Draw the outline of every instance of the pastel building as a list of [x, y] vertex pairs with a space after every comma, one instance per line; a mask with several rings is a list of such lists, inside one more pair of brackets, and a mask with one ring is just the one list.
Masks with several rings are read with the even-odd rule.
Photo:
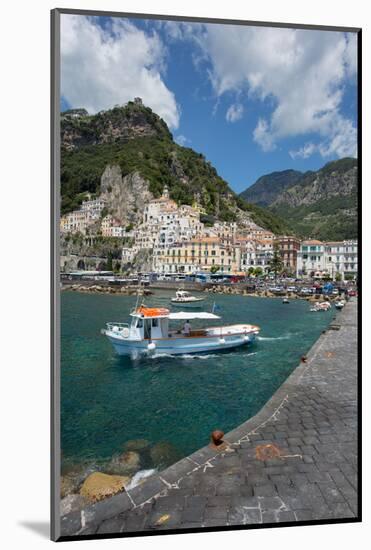
[[215, 266], [219, 271], [229, 273], [235, 272], [239, 270], [240, 260], [240, 250], [236, 247], [224, 245], [218, 237], [200, 237], [187, 242], [178, 243], [168, 248], [157, 248], [154, 252], [154, 270], [163, 273], [192, 273], [198, 271], [209, 271]]
[[279, 249], [283, 264], [283, 268], [295, 274], [297, 270], [297, 256], [300, 249], [300, 240], [293, 236], [281, 236], [276, 238], [276, 242], [278, 243]]
[[338, 272], [341, 276], [342, 280], [350, 280], [356, 278], [358, 271], [358, 244], [357, 240], [344, 240], [346, 241], [325, 242], [326, 258], [326, 267], [331, 278], [334, 278]]
[[307, 240], [300, 243], [300, 248], [297, 252], [297, 276], [314, 276], [316, 272], [320, 273], [324, 272], [326, 268], [325, 245], [324, 243], [318, 240]]

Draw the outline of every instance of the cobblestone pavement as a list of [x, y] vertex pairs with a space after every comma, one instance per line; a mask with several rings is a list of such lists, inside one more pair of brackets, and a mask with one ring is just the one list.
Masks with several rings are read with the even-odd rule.
[[62, 519], [62, 534], [80, 534], [129, 533], [135, 531], [150, 531], [315, 520], [357, 518], [357, 300], [349, 303], [311, 349], [306, 363], [302, 363], [256, 416], [225, 436], [226, 447], [218, 452], [207, 447], [188, 457], [151, 480], [125, 494], [110, 499], [100, 508], [91, 507], [80, 515]]

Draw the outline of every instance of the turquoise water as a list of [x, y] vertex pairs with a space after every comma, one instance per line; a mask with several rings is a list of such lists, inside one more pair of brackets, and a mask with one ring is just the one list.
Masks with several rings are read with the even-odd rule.
[[[311, 313], [307, 302], [298, 299], [285, 306], [280, 299], [270, 299], [223, 295], [217, 297], [224, 323], [246, 322], [259, 325], [261, 329], [259, 340], [250, 347], [214, 354], [173, 358], [164, 356], [134, 360], [117, 356], [107, 339], [99, 333], [107, 321], [127, 321], [129, 313], [135, 302], [134, 297], [63, 292], [61, 296], [62, 307], [61, 408], [62, 457], [64, 462], [103, 461], [120, 451], [127, 440], [143, 438], [153, 443], [166, 441], [175, 447], [179, 456], [185, 456], [208, 443], [210, 432], [217, 428], [227, 432], [255, 414], [285, 380], [334, 316], [334, 311]], [[156, 291], [155, 295], [146, 299], [146, 305], [167, 305], [172, 292]], [[205, 309], [210, 310], [214, 298], [208, 296]]]

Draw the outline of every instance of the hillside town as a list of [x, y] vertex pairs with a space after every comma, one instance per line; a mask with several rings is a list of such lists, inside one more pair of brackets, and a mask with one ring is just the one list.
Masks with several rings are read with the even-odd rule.
[[[193, 205], [179, 205], [169, 197], [169, 189], [165, 186], [161, 197], [152, 199], [145, 207], [138, 225], [123, 225], [108, 212], [105, 201], [99, 197], [95, 198], [90, 196], [82, 202], [81, 207], [61, 217], [60, 228], [62, 236], [79, 234], [93, 240], [98, 236], [109, 238], [121, 238], [123, 242], [119, 272], [130, 272], [133, 261], [141, 251], [146, 251], [150, 254], [152, 271], [158, 275], [177, 274], [193, 275], [199, 273], [238, 275], [263, 275], [277, 270], [287, 276], [324, 278], [339, 281], [356, 279], [358, 267], [357, 258], [357, 240], [348, 240], [333, 242], [323, 242], [311, 239], [302, 241], [294, 235], [276, 235], [252, 222], [241, 227], [235, 222], [216, 222], [212, 225], [201, 221], [204, 212], [196, 195]], [[61, 264], [61, 270], [65, 272], [65, 266]]]

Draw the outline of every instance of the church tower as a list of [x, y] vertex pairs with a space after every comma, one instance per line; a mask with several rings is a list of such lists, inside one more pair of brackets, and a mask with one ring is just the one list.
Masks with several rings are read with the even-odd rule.
[[169, 199], [169, 190], [167, 185], [165, 185], [163, 189], [163, 197], [167, 199]]

